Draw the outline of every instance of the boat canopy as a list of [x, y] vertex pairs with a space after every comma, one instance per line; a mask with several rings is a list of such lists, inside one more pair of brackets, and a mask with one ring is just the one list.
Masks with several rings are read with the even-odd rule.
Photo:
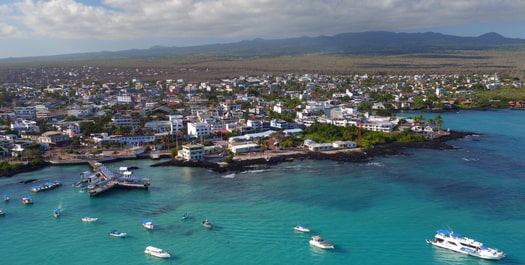
[[152, 223], [152, 221], [148, 219], [147, 219], [143, 221], [144, 224], [148, 223]]
[[456, 232], [451, 231], [443, 229], [439, 229], [438, 231], [437, 229], [437, 233], [444, 234], [442, 235], [449, 236], [458, 237], [462, 237], [462, 235]]

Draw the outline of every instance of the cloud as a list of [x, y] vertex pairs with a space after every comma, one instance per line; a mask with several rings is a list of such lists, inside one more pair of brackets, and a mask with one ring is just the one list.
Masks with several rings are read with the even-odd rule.
[[509, 21], [522, 19], [525, 8], [525, 1], [505, 0], [422, 0], [418, 1], [400, 0], [321, 0], [315, 1], [285, 0], [157, 0], [140, 1], [132, 0], [101, 0], [99, 4], [86, 4], [78, 0], [22, 0], [18, 2], [0, 5], [0, 38], [5, 38], [22, 32], [30, 36], [43, 36], [59, 39], [97, 39], [106, 40], [166, 37], [167, 38], [241, 38], [245, 36], [266, 36], [281, 37], [329, 35], [345, 32], [357, 32], [373, 30], [403, 31], [421, 28], [432, 28], [495, 21]]

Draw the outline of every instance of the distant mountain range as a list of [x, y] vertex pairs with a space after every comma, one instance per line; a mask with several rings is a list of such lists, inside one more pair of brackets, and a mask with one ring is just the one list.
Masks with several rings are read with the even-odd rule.
[[0, 59], [0, 62], [35, 60], [82, 60], [105, 59], [129, 59], [160, 58], [184, 56], [240, 57], [296, 55], [311, 53], [330, 54], [375, 55], [387, 55], [425, 53], [439, 53], [445, 51], [474, 50], [512, 50], [525, 48], [525, 39], [518, 39], [506, 38], [496, 33], [491, 32], [477, 37], [463, 37], [433, 33], [399, 33], [380, 31], [373, 32], [345, 33], [332, 36], [305, 37], [269, 40], [261, 39], [247, 40], [233, 43], [221, 44], [214, 44], [186, 47], [164, 47], [158, 46], [147, 49], [137, 49], [107, 52], [97, 52], [37, 57]]

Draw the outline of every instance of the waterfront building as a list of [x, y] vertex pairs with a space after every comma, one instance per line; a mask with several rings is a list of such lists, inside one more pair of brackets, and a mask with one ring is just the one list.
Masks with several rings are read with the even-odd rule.
[[183, 159], [188, 161], [191, 160], [203, 160], [205, 152], [204, 151], [204, 146], [200, 144], [186, 144], [188, 145], [183, 145], [181, 150], [178, 151], [178, 156], [182, 157]]

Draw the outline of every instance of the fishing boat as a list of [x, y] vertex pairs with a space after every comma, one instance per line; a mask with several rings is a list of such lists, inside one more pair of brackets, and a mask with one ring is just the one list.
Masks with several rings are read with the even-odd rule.
[[295, 226], [294, 225], [293, 229], [300, 232], [309, 233], [310, 231], [310, 229], [305, 226], [301, 224], [299, 224]]
[[1, 209], [0, 210], [0, 216], [4, 216], [5, 215], [5, 211]]
[[207, 219], [201, 222], [201, 223], [204, 227], [209, 229], [213, 228], [213, 226], [211, 222], [210, 223]]
[[320, 248], [325, 249], [334, 249], [334, 245], [326, 241], [319, 236], [317, 235], [315, 236], [313, 236], [309, 242], [310, 245]]
[[94, 222], [98, 221], [98, 218], [88, 217], [84, 217], [80, 220], [82, 220], [82, 222]]
[[149, 255], [161, 258], [170, 258], [171, 256], [170, 254], [162, 249], [151, 246], [148, 246], [143, 252]]
[[147, 219], [148, 220], [144, 220], [142, 226], [147, 229], [149, 230], [153, 230], [154, 229], [154, 225], [152, 221]]
[[10, 196], [8, 194], [4, 194], [3, 196], [3, 200], [6, 202], [8, 202], [10, 200]]
[[497, 249], [486, 246], [482, 243], [473, 239], [466, 237], [464, 237], [460, 234], [451, 230], [439, 229], [436, 233], [433, 239], [426, 239], [426, 243], [436, 246], [472, 256], [484, 259], [493, 260], [498, 260], [503, 258], [507, 255], [505, 253]]
[[127, 235], [127, 233], [121, 232], [120, 232], [117, 230], [113, 230], [109, 232], [109, 235], [115, 237], [120, 237], [118, 238], [126, 237]]
[[61, 214], [61, 209], [60, 208], [56, 208], [53, 213], [54, 217], [59, 217]]

